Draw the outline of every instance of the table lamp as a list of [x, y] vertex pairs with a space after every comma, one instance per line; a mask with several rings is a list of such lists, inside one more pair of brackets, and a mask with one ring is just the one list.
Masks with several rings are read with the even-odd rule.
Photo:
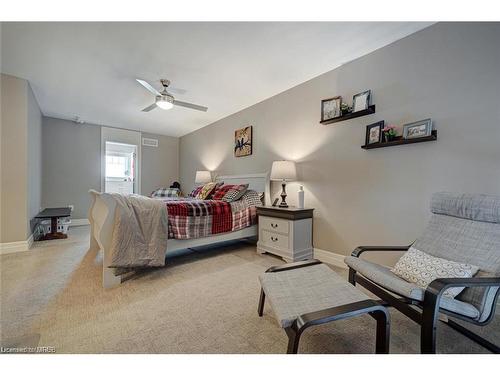
[[204, 184], [212, 181], [211, 174], [211, 173], [212, 172], [204, 170], [206, 171], [196, 171], [195, 182], [195, 183], [200, 184]]
[[286, 202], [286, 182], [296, 180], [297, 176], [296, 169], [296, 165], [294, 161], [280, 160], [282, 161], [274, 161], [272, 165], [270, 179], [277, 181], [282, 181], [282, 189], [281, 196], [282, 200], [278, 207], [286, 208], [289, 206]]

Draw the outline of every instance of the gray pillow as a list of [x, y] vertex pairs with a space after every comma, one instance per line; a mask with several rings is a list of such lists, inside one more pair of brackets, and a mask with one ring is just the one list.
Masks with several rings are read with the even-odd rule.
[[[409, 282], [417, 285], [425, 289], [432, 281], [438, 278], [466, 278], [471, 277], [477, 273], [479, 269], [477, 266], [455, 262], [429, 255], [417, 249], [412, 246], [398, 261], [391, 271], [403, 279]], [[465, 287], [448, 288], [442, 295], [447, 297], [453, 298], [459, 294]]]

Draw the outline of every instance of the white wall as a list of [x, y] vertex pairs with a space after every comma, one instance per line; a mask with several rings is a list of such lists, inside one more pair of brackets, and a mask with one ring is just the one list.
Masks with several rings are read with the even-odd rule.
[[[443, 190], [500, 194], [500, 108], [499, 103], [500, 67], [500, 23], [439, 23], [401, 40], [185, 136], [180, 139], [180, 180], [186, 192], [194, 183], [195, 171], [202, 169], [216, 170], [218, 174], [262, 172], [270, 169], [273, 160], [290, 159], [299, 162], [300, 183], [304, 185], [307, 206], [314, 207], [314, 247], [348, 255], [357, 245], [378, 244], [410, 244], [422, 230], [429, 216], [428, 204], [432, 193]], [[432, 117], [438, 132], [438, 141], [365, 151], [359, 147], [364, 143], [366, 125], [382, 120], [394, 124], [402, 124]], [[350, 102], [353, 95], [371, 88], [378, 113], [373, 115], [325, 126], [319, 124], [321, 99], [341, 95]], [[252, 156], [240, 158], [233, 157], [234, 130], [249, 125], [254, 125], [254, 151]], [[295, 203], [298, 182], [289, 185], [290, 203]]]

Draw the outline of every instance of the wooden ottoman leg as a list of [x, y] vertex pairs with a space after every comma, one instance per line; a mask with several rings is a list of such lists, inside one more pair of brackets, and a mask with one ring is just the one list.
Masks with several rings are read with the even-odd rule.
[[376, 311], [371, 312], [370, 315], [375, 318], [377, 322], [376, 335], [376, 354], [389, 354], [390, 338], [390, 319], [388, 313], [386, 309], [381, 309]]
[[286, 328], [285, 329], [289, 340], [288, 341], [287, 354], [297, 354], [298, 352], [299, 341], [300, 339], [301, 333], [290, 327]]
[[261, 290], [259, 301], [258, 310], [258, 315], [261, 317], [263, 315], [263, 311], [265, 302], [265, 293], [262, 287]]

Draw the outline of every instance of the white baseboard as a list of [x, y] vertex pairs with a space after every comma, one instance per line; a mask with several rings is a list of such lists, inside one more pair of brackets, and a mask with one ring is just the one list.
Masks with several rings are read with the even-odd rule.
[[31, 236], [26, 240], [24, 241], [20, 241], [5, 243], [0, 243], [0, 255], [8, 254], [27, 251], [30, 249], [33, 244], [33, 235], [29, 235]]
[[314, 248], [314, 258], [323, 262], [326, 263], [342, 268], [346, 269], [348, 268], [344, 261], [345, 256], [328, 251], [316, 248]]
[[75, 226], [79, 226], [90, 225], [90, 223], [88, 219], [71, 219], [71, 222], [70, 227]]

